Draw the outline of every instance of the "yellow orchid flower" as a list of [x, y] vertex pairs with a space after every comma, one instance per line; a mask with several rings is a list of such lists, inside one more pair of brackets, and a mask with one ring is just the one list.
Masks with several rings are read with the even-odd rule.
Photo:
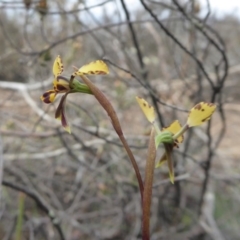
[[53, 84], [53, 89], [46, 91], [41, 97], [42, 101], [47, 104], [51, 103], [56, 99], [57, 94], [64, 93], [62, 97], [55, 113], [55, 118], [61, 120], [62, 125], [66, 131], [70, 132], [70, 128], [68, 124], [65, 112], [65, 105], [66, 99], [68, 94], [73, 93], [81, 92], [82, 93], [93, 94], [89, 88], [86, 84], [81, 83], [77, 80], [75, 78], [76, 75], [95, 75], [108, 74], [109, 72], [107, 65], [103, 61], [99, 60], [90, 63], [82, 67], [76, 72], [71, 76], [71, 81], [61, 75], [64, 69], [61, 58], [58, 54], [53, 64], [53, 69], [52, 69], [54, 77]]
[[172, 153], [174, 147], [178, 147], [183, 141], [183, 135], [186, 130], [191, 127], [198, 126], [210, 119], [216, 108], [216, 105], [212, 103], [201, 102], [196, 105], [190, 110], [188, 118], [186, 124], [182, 127], [178, 120], [176, 120], [171, 124], [167, 127], [162, 128], [161, 133], [155, 122], [155, 117], [154, 108], [150, 105], [142, 98], [136, 96], [137, 101], [139, 104], [144, 114], [150, 123], [152, 123], [156, 129], [156, 135], [155, 139], [156, 147], [161, 143], [163, 143], [165, 148], [165, 152], [160, 159], [156, 165], [156, 168], [160, 167], [164, 162], [168, 163], [170, 181], [174, 184], [174, 169], [172, 161], [171, 153]]

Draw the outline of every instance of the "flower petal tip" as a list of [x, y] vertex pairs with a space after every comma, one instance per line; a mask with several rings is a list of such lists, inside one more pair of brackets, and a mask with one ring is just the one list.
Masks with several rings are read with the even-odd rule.
[[66, 126], [68, 127], [64, 127], [65, 131], [66, 131], [70, 134], [71, 134], [71, 130], [70, 126]]
[[160, 168], [163, 164], [165, 162], [158, 162], [155, 166], [155, 168]]
[[173, 174], [169, 172], [169, 175], [170, 181], [173, 185], [174, 183], [174, 174]]

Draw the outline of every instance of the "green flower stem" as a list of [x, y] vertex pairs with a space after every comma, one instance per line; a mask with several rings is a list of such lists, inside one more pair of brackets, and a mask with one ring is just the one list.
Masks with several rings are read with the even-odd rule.
[[181, 128], [181, 130], [174, 135], [173, 138], [175, 140], [181, 136], [187, 131], [189, 127], [187, 123]]
[[150, 218], [151, 208], [152, 190], [154, 174], [155, 162], [156, 155], [155, 138], [155, 129], [156, 128], [152, 127], [149, 144], [148, 149], [148, 154], [145, 171], [145, 175], [144, 188], [142, 209], [143, 213], [142, 230], [143, 240], [149, 240], [150, 238]]
[[20, 192], [19, 194], [18, 201], [18, 213], [16, 229], [15, 236], [15, 240], [21, 240], [22, 238], [22, 230], [24, 214], [24, 207], [25, 199], [26, 195], [24, 193]]

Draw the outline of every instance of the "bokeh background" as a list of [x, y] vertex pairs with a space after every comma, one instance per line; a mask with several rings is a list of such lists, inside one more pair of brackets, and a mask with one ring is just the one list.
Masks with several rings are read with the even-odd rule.
[[[119, 239], [134, 240], [141, 239], [141, 207], [139, 190], [132, 166], [112, 126], [108, 116], [92, 96], [83, 94], [70, 94], [67, 100], [67, 115], [73, 133], [69, 135], [53, 117], [60, 98], [54, 104], [46, 105], [39, 100], [43, 92], [52, 88], [52, 65], [56, 55], [61, 55], [64, 65], [64, 76], [69, 77], [73, 71], [73, 66], [78, 67], [97, 59], [104, 59], [110, 68], [110, 75], [90, 78], [110, 100], [116, 110], [128, 142], [135, 156], [143, 177], [146, 160], [149, 131], [150, 127], [135, 100], [136, 95], [146, 98], [156, 109], [159, 125], [165, 127], [177, 118], [183, 125], [187, 118], [189, 109], [202, 100], [217, 103], [217, 110], [210, 122], [187, 132], [179, 149], [174, 150], [176, 181], [174, 185], [169, 182], [167, 165], [155, 170], [151, 220], [151, 239], [175, 240], [196, 239], [231, 240], [240, 239], [240, 164], [239, 138], [240, 90], [240, 15], [237, 8], [223, 12], [216, 11], [212, 1], [184, 0], [91, 0], [57, 0], [12, 0], [0, 2], [0, 181], [2, 181], [0, 213], [0, 239], [35, 239], [88, 240]], [[158, 159], [164, 149], [158, 148]]]

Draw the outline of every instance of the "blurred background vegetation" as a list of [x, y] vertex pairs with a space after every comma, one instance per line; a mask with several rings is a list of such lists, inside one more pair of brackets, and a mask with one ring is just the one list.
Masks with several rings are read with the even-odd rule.
[[[208, 4], [206, 10], [198, 0], [131, 0], [98, 0], [94, 1], [74, 0], [69, 1], [63, 0], [10, 0], [0, 2], [0, 179], [2, 183], [0, 213], [0, 239], [57, 239], [65, 240], [92, 239], [123, 239], [130, 240], [141, 239], [141, 210], [139, 190], [134, 172], [126, 154], [113, 129], [108, 117], [92, 96], [71, 93], [67, 102], [67, 114], [72, 130], [71, 135], [64, 131], [59, 122], [54, 119], [55, 104], [46, 105], [40, 101], [41, 94], [52, 87], [52, 65], [56, 55], [61, 55], [64, 65], [64, 76], [69, 77], [73, 69], [96, 59], [104, 59], [111, 70], [108, 76], [91, 78], [111, 101], [118, 115], [128, 142], [133, 151], [143, 176], [148, 142], [149, 126], [135, 100], [136, 95], [146, 98], [157, 111], [160, 126], [167, 126], [177, 118], [184, 125], [190, 107], [200, 101], [216, 102], [218, 108], [211, 122], [188, 132], [182, 145], [174, 153], [176, 180], [174, 186], [170, 183], [166, 166], [155, 170], [151, 223], [151, 239], [176, 240], [194, 239], [234, 240], [240, 239], [240, 169], [239, 162], [240, 156], [238, 143], [240, 134], [239, 122], [240, 56], [240, 22], [237, 16], [229, 15], [217, 19]], [[159, 158], [163, 150], [158, 149]]]

